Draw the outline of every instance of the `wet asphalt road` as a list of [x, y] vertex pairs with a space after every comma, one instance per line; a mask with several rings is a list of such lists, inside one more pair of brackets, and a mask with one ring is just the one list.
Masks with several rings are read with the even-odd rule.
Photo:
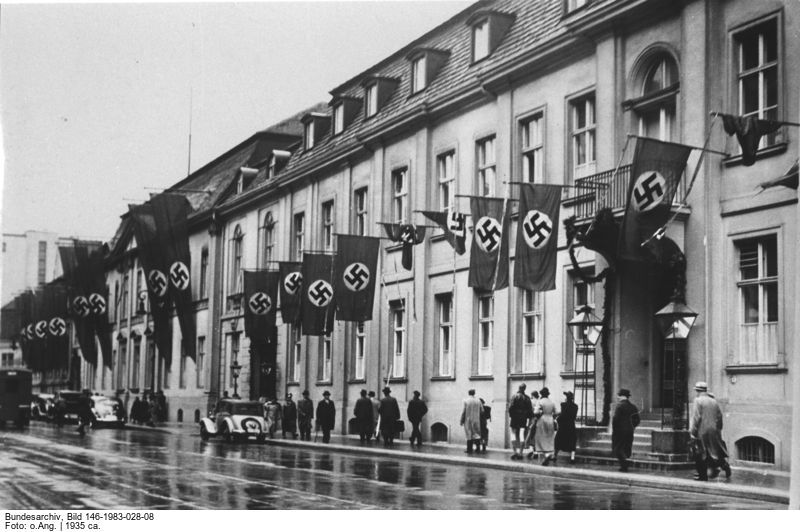
[[71, 425], [61, 429], [35, 422], [28, 430], [0, 430], [0, 508], [11, 509], [443, 509], [769, 509], [783, 506], [764, 502], [618, 485], [472, 467], [443, 465], [382, 457], [369, 457], [255, 444], [227, 444], [221, 441], [203, 442], [189, 424], [184, 435], [121, 429], [97, 429], [82, 438]]

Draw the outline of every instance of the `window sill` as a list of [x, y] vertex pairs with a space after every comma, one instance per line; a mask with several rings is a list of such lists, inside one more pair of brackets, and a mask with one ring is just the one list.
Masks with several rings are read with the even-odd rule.
[[298, 386], [300, 385], [299, 381], [288, 381], [287, 384], [287, 386]]
[[348, 386], [349, 385], [358, 384], [364, 384], [366, 383], [366, 379], [351, 379], [347, 381]]
[[743, 364], [741, 365], [730, 365], [726, 366], [725, 370], [727, 374], [772, 374], [787, 373], [789, 368], [779, 366], [776, 364], [757, 364], [749, 365]]
[[[787, 151], [788, 143], [784, 141], [760, 150], [756, 153], [756, 161], [773, 156], [781, 154]], [[742, 164], [742, 155], [736, 155], [724, 159], [724, 165], [727, 167], [737, 166]]]
[[594, 380], [595, 376], [595, 372], [581, 372], [567, 371], [563, 371], [559, 373], [560, 377], [564, 379], [573, 379], [577, 380], [585, 378]]
[[468, 380], [475, 381], [489, 381], [494, 380], [494, 376], [492, 375], [471, 375]]
[[435, 242], [442, 241], [446, 239], [444, 232], [439, 229], [440, 232], [437, 233], [430, 236], [429, 238], [431, 242]]
[[316, 381], [315, 386], [331, 386], [333, 385], [332, 380], [318, 380], [320, 381]]
[[512, 373], [508, 376], [511, 381], [515, 380], [536, 379], [544, 379], [545, 377], [544, 372], [538, 372], [536, 373]]
[[455, 376], [435, 376], [430, 378], [431, 381], [454, 381], [456, 380]]

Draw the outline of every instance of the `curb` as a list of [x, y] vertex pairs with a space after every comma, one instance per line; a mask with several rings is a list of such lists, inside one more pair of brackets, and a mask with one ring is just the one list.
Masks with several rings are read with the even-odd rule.
[[180, 434], [183, 432], [174, 430], [164, 427], [150, 427], [143, 425], [126, 424], [123, 430], [128, 430], [148, 432], [156, 432], [168, 434]]

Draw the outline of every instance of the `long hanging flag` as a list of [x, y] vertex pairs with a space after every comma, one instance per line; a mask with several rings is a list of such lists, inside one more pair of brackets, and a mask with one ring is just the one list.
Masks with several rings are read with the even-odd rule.
[[88, 300], [90, 311], [90, 319], [93, 323], [94, 331], [99, 343], [104, 366], [111, 368], [113, 363], [112, 342], [111, 337], [112, 333], [108, 315], [108, 289], [105, 279], [104, 254], [101, 247], [91, 252], [89, 256], [89, 269]]
[[508, 284], [508, 270], [509, 256], [508, 233], [510, 222], [506, 210], [506, 200], [501, 198], [492, 198], [472, 197], [471, 202], [471, 208], [474, 225], [474, 232], [471, 250], [468, 286], [481, 290], [490, 291], [506, 288]]
[[466, 236], [466, 214], [450, 211], [438, 212], [440, 211], [421, 211], [423, 215], [441, 227], [446, 240], [459, 255], [464, 254], [466, 250], [465, 244]]
[[627, 204], [620, 235], [619, 255], [624, 260], [642, 260], [641, 244], [647, 240], [668, 221], [674, 196], [692, 148], [685, 145], [638, 137], [634, 153], [627, 196]]
[[300, 262], [279, 262], [279, 271], [280, 277], [279, 282], [281, 315], [284, 323], [294, 325], [300, 322], [301, 299], [302, 293], [303, 279]]
[[403, 267], [407, 270], [411, 271], [413, 262], [413, 246], [418, 244], [424, 241], [426, 231], [426, 227], [422, 226], [416, 226], [412, 224], [403, 224], [379, 222], [383, 226], [388, 238], [393, 241], [402, 244], [402, 257], [401, 262]]
[[175, 306], [182, 334], [184, 352], [189, 358], [195, 359], [196, 325], [190, 285], [191, 273], [190, 269], [191, 259], [189, 246], [187, 217], [193, 210], [185, 196], [172, 193], [162, 193], [150, 198], [160, 248], [169, 282], [169, 295]]
[[553, 185], [533, 184], [524, 184], [520, 190], [519, 219], [517, 235], [514, 280], [515, 286], [537, 291], [546, 291], [555, 289], [555, 282], [557, 259], [557, 243], [562, 187]]
[[257, 271], [243, 271], [243, 277], [245, 304], [245, 333], [250, 339], [252, 344], [264, 344], [276, 327], [276, 315], [278, 286], [280, 279], [280, 273], [273, 271], [261, 270]]
[[66, 286], [58, 283], [52, 283], [45, 286], [45, 303], [48, 328], [45, 362], [45, 369], [64, 369], [68, 368], [69, 352], [69, 346], [67, 324], [66, 320], [67, 302]]
[[332, 331], [334, 318], [334, 294], [332, 284], [332, 265], [333, 259], [332, 255], [313, 253], [304, 253], [301, 271], [304, 282], [302, 292], [303, 296], [301, 301], [302, 309], [302, 333], [306, 335], [325, 335]]
[[97, 247], [84, 242], [75, 242], [71, 250], [62, 251], [62, 265], [66, 264], [65, 273], [69, 271], [68, 281], [70, 285], [69, 294], [69, 308], [82, 356], [86, 362], [96, 366], [97, 362], [97, 345], [95, 339], [95, 321], [92, 315], [92, 309], [89, 299], [91, 292], [90, 256]]
[[350, 235], [338, 235], [337, 254], [334, 260], [334, 283], [336, 298], [336, 318], [343, 321], [368, 321], [372, 319], [372, 313], [377, 273], [377, 263], [380, 246], [380, 238]]
[[740, 145], [742, 152], [742, 164], [745, 166], [750, 166], [754, 164], [756, 159], [756, 155], [762, 136], [775, 132], [786, 123], [779, 121], [759, 119], [757, 116], [749, 116], [745, 117], [725, 114], [720, 114], [723, 120], [723, 126], [726, 133], [730, 136], [735, 135]]
[[33, 324], [33, 310], [34, 306], [33, 293], [28, 290], [19, 295], [20, 317], [20, 332], [22, 353], [23, 361], [27, 367], [31, 368], [33, 356], [33, 343], [34, 339]]
[[45, 298], [45, 290], [42, 288], [36, 289], [33, 301], [34, 301], [33, 320], [33, 350], [30, 367], [34, 371], [43, 371], [46, 353], [46, 343], [48, 331], [48, 321], [46, 315], [47, 312]]
[[762, 190], [768, 188], [776, 186], [782, 186], [798, 190], [798, 176], [800, 168], [800, 161], [795, 161], [791, 168], [782, 176], [771, 180], [765, 181], [759, 184]]
[[160, 354], [165, 360], [168, 366], [171, 362], [172, 346], [172, 334], [168, 300], [168, 281], [163, 257], [159, 251], [155, 222], [151, 204], [146, 204], [129, 206], [130, 213], [134, 222], [134, 233], [140, 262], [144, 270], [147, 282], [150, 311], [153, 317], [153, 330], [156, 344]]

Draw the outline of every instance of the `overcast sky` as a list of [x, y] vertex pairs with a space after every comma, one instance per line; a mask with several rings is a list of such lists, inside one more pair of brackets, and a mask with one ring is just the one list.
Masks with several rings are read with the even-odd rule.
[[185, 177], [187, 170], [190, 109], [192, 120], [191, 170], [198, 168], [256, 132], [319, 101], [329, 101], [329, 91], [468, 6], [471, 2], [432, 1], [394, 2], [281, 2], [198, 4], [119, 4], [67, 5], [3, 4], [0, 13], [0, 86], [3, 150], [2, 231], [49, 230], [61, 235], [107, 240], [112, 236], [128, 203], [145, 200], [150, 192], [146, 187], [163, 188]]

